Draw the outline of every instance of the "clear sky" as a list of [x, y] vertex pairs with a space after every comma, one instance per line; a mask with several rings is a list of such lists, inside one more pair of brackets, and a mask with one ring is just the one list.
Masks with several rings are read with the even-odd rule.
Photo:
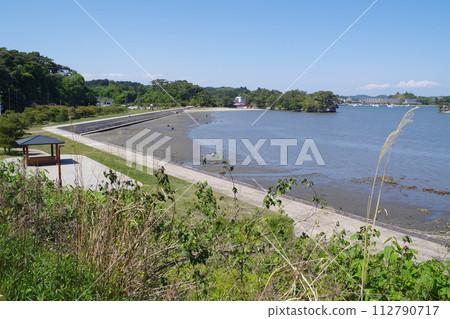
[[[224, 86], [277, 89], [283, 91], [291, 85], [320, 54], [365, 10], [372, 4], [375, 0], [238, 0], [217, 1], [158, 0], [77, 0], [107, 30], [156, 78], [172, 80], [183, 79], [202, 86]], [[309, 91], [330, 90], [342, 95], [368, 94], [375, 95], [408, 91], [420, 95], [450, 95], [450, 0], [379, 0], [323, 57], [291, 88]], [[88, 80], [102, 78], [150, 83], [151, 79], [71, 0], [13, 0], [0, 3], [0, 47], [28, 52], [36, 51], [78, 71]]]

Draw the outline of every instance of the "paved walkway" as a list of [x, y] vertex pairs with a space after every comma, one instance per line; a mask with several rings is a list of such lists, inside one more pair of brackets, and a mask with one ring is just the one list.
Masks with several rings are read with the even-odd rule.
[[[85, 156], [79, 155], [61, 155], [61, 161], [62, 183], [63, 186], [69, 185], [76, 186], [80, 186], [86, 189], [97, 189], [98, 185], [104, 180], [106, 180], [103, 173], [109, 170], [108, 167]], [[48, 164], [50, 165], [32, 166], [28, 166], [27, 170], [34, 172], [39, 171], [45, 171], [47, 177], [51, 180], [58, 181], [58, 167], [54, 164]], [[132, 179], [120, 173], [115, 172], [122, 181], [132, 181]], [[3, 161], [19, 161], [23, 158], [8, 158]], [[43, 154], [40, 155], [46, 155], [42, 152], [36, 151]]]
[[[317, 209], [309, 203], [296, 199], [284, 198], [284, 210], [295, 222], [295, 231], [297, 235], [304, 233], [310, 236], [314, 236], [322, 232], [330, 235], [334, 230], [339, 231], [344, 229], [353, 234], [359, 231], [361, 226], [365, 225], [364, 220], [349, 214], [336, 211], [332, 208]], [[378, 246], [382, 247], [385, 240], [394, 236], [401, 244], [403, 235], [407, 234], [412, 238], [413, 242], [410, 247], [419, 251], [418, 259], [422, 261], [433, 258], [443, 260], [448, 259], [449, 255], [446, 247], [439, 243], [433, 242], [431, 238], [388, 226], [377, 225], [376, 229], [380, 231], [381, 235], [376, 241]], [[232, 197], [232, 182], [228, 179], [185, 166], [165, 163], [166, 173], [191, 183], [207, 181], [209, 185], [216, 192]], [[113, 145], [95, 141], [87, 137], [60, 130], [56, 127], [48, 127], [43, 130], [68, 138], [108, 153], [124, 158], [132, 158], [135, 163], [151, 163], [151, 159], [135, 152]], [[238, 199], [261, 208], [266, 192], [243, 183], [237, 183]], [[158, 165], [158, 160], [154, 160], [154, 164]]]

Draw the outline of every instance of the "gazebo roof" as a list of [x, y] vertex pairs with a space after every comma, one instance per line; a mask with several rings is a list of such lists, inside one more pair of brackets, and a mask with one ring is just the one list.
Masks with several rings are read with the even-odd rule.
[[40, 135], [37, 135], [33, 136], [16, 140], [16, 142], [19, 146], [36, 145], [58, 144], [64, 144], [65, 142], [58, 139], [46, 136]]

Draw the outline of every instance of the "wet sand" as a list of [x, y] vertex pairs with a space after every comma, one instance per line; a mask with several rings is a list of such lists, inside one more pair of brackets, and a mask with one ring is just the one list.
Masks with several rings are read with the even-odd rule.
[[[172, 138], [167, 144], [171, 146], [171, 158], [173, 163], [192, 166], [192, 141], [189, 137], [189, 130], [198, 125], [207, 125], [215, 120], [214, 111], [236, 111], [236, 109], [194, 109], [178, 114], [138, 124], [101, 133], [89, 134], [88, 137], [98, 141], [125, 147], [126, 140], [142, 130], [147, 129]], [[370, 194], [371, 183], [362, 188], [367, 189], [367, 193], [361, 192], [361, 187], [357, 190], [355, 186], [350, 180], [339, 184], [329, 180], [327, 176], [319, 174], [309, 174], [312, 176], [292, 176], [299, 181], [305, 178], [314, 182], [318, 198], [326, 200], [329, 206], [362, 217], [366, 216], [367, 201]], [[382, 208], [387, 209], [379, 215], [379, 221], [384, 223], [422, 232], [436, 235], [448, 241], [448, 220], [444, 219], [432, 218], [416, 209], [426, 209], [426, 207], [416, 207], [390, 201], [382, 200]], [[236, 166], [232, 174], [239, 180], [256, 187], [267, 188], [274, 185], [274, 175], [278, 178], [286, 178], [290, 176], [288, 172], [282, 172], [269, 166], [261, 167]], [[289, 195], [309, 201], [314, 195], [312, 190], [303, 185], [296, 185]], [[202, 170], [218, 176], [224, 170], [219, 161], [196, 167]], [[165, 158], [165, 147], [154, 151], [154, 156], [158, 158]], [[394, 185], [385, 185], [384, 192], [388, 192]], [[407, 195], [411, 190], [406, 189], [400, 192]], [[252, 110], [238, 110], [244, 112]]]

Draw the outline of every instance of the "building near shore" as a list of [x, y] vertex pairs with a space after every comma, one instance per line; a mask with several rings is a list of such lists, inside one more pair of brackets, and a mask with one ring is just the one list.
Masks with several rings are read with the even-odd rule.
[[244, 97], [238, 96], [234, 99], [235, 106], [236, 105], [241, 105], [245, 104], [246, 101]]
[[239, 108], [252, 108], [252, 105], [246, 104], [246, 102], [245, 98], [241, 96], [237, 96], [234, 100], [234, 107]]
[[396, 105], [400, 104], [400, 99], [396, 98], [388, 98], [378, 97], [372, 98], [374, 97], [369, 97], [367, 98], [356, 98], [353, 100], [357, 103], [365, 104], [369, 105], [374, 104]]
[[408, 105], [420, 105], [421, 103], [416, 100], [418, 99], [405, 99], [405, 102], [404, 100], [403, 104]]

